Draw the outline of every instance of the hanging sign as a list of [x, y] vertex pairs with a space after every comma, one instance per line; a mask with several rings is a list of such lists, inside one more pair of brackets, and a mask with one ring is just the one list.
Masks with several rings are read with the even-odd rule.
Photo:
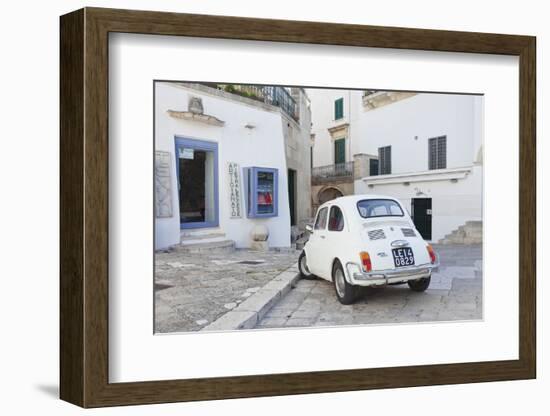
[[185, 148], [179, 147], [179, 158], [186, 159], [194, 159], [194, 149], [190, 148]]

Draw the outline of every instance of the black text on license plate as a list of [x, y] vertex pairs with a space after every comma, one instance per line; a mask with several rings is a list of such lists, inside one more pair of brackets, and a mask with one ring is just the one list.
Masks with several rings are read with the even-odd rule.
[[393, 256], [394, 260], [395, 267], [401, 267], [414, 265], [414, 257], [412, 249], [409, 246], [404, 248], [398, 248], [392, 249]]

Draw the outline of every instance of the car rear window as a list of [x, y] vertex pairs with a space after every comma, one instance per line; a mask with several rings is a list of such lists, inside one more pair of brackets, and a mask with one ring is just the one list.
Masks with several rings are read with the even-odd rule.
[[365, 199], [367, 200], [362, 200], [357, 203], [357, 207], [360, 215], [364, 218], [380, 217], [391, 216], [404, 216], [403, 212], [400, 206], [396, 201], [389, 199]]

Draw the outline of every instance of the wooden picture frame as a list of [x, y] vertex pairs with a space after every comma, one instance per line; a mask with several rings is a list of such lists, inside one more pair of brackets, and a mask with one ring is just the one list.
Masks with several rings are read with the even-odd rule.
[[[60, 395], [62, 399], [83, 407], [92, 407], [312, 393], [525, 379], [536, 378], [536, 217], [535, 65], [536, 41], [534, 37], [524, 36], [337, 24], [92, 8], [86, 8], [62, 16], [60, 22], [61, 105], [60, 202]], [[109, 383], [108, 374], [108, 115], [108, 36], [110, 32], [305, 43], [489, 54], [519, 56], [520, 181], [519, 232], [519, 359], [515, 360], [348, 370], [124, 383]]]

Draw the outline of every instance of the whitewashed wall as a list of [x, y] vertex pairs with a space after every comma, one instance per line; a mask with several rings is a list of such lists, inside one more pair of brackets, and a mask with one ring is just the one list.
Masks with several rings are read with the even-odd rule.
[[482, 186], [483, 176], [482, 165], [478, 159], [483, 140], [483, 98], [479, 96], [440, 94], [420, 94], [389, 105], [361, 113], [356, 124], [366, 140], [356, 141], [359, 146], [358, 152], [376, 154], [378, 147], [392, 145], [392, 175], [428, 171], [428, 138], [442, 136], [447, 136], [447, 169], [466, 167], [470, 167], [472, 172], [464, 178], [455, 181], [447, 180], [428, 180], [420, 182], [411, 182], [407, 187], [402, 183], [410, 180], [404, 177], [401, 183], [387, 184], [377, 184], [371, 189], [366, 182], [358, 177], [355, 181], [355, 193], [368, 193], [385, 194], [399, 198], [410, 211], [412, 198], [432, 198], [432, 240], [437, 241], [469, 220], [482, 220]]
[[355, 194], [375, 194], [388, 195], [399, 199], [411, 214], [411, 198], [432, 198], [432, 241], [437, 242], [467, 221], [476, 220], [482, 220], [482, 182], [483, 174], [481, 166], [473, 166], [470, 173], [463, 179], [457, 179], [456, 183], [449, 180], [429, 180], [421, 182], [412, 182], [406, 187], [402, 182], [398, 183], [376, 185], [372, 188], [368, 187], [368, 183], [361, 179], [355, 180]]
[[[226, 234], [227, 238], [235, 241], [238, 247], [248, 247], [251, 241], [250, 232], [255, 224], [265, 224], [270, 230], [269, 243], [271, 247], [288, 247], [290, 243], [290, 220], [287, 183], [287, 173], [281, 115], [278, 111], [270, 111], [229, 99], [208, 94], [174, 84], [166, 83], [156, 83], [155, 96], [155, 141], [156, 150], [167, 151], [174, 155], [175, 135], [193, 139], [217, 142], [219, 163], [219, 228]], [[279, 201], [277, 218], [251, 219], [246, 218], [244, 195], [244, 182], [242, 203], [243, 213], [242, 219], [229, 219], [229, 193], [227, 169], [227, 162], [237, 162], [241, 168], [253, 166], [276, 168], [279, 170], [279, 184], [278, 189]], [[156, 250], [180, 243], [180, 231], [177, 184], [174, 157], [172, 165], [172, 195], [174, 204], [173, 216], [169, 218], [155, 218], [155, 244]], [[172, 118], [167, 114], [167, 110], [187, 111], [189, 96], [201, 97], [205, 113], [226, 121], [222, 128], [202, 123]], [[246, 123], [256, 125], [254, 129], [245, 128]]]
[[[329, 133], [328, 129], [342, 124], [349, 123], [349, 130], [346, 140], [346, 161], [353, 161], [354, 148], [356, 147], [355, 140], [357, 130], [354, 124], [359, 116], [362, 91], [356, 90], [322, 89], [307, 89], [307, 93], [311, 103], [312, 125], [311, 133], [316, 135], [313, 150], [313, 167], [330, 165], [334, 164], [334, 143]], [[343, 98], [344, 104], [344, 118], [337, 120], [334, 119], [334, 102], [339, 98]]]
[[379, 147], [392, 145], [392, 174], [414, 172], [428, 170], [428, 138], [447, 135], [447, 168], [471, 166], [479, 149], [481, 139], [482, 97], [467, 95], [433, 94], [419, 94], [412, 97], [369, 111], [362, 109], [354, 126], [356, 132], [360, 132], [362, 140], [355, 140], [358, 153], [377, 154]]

